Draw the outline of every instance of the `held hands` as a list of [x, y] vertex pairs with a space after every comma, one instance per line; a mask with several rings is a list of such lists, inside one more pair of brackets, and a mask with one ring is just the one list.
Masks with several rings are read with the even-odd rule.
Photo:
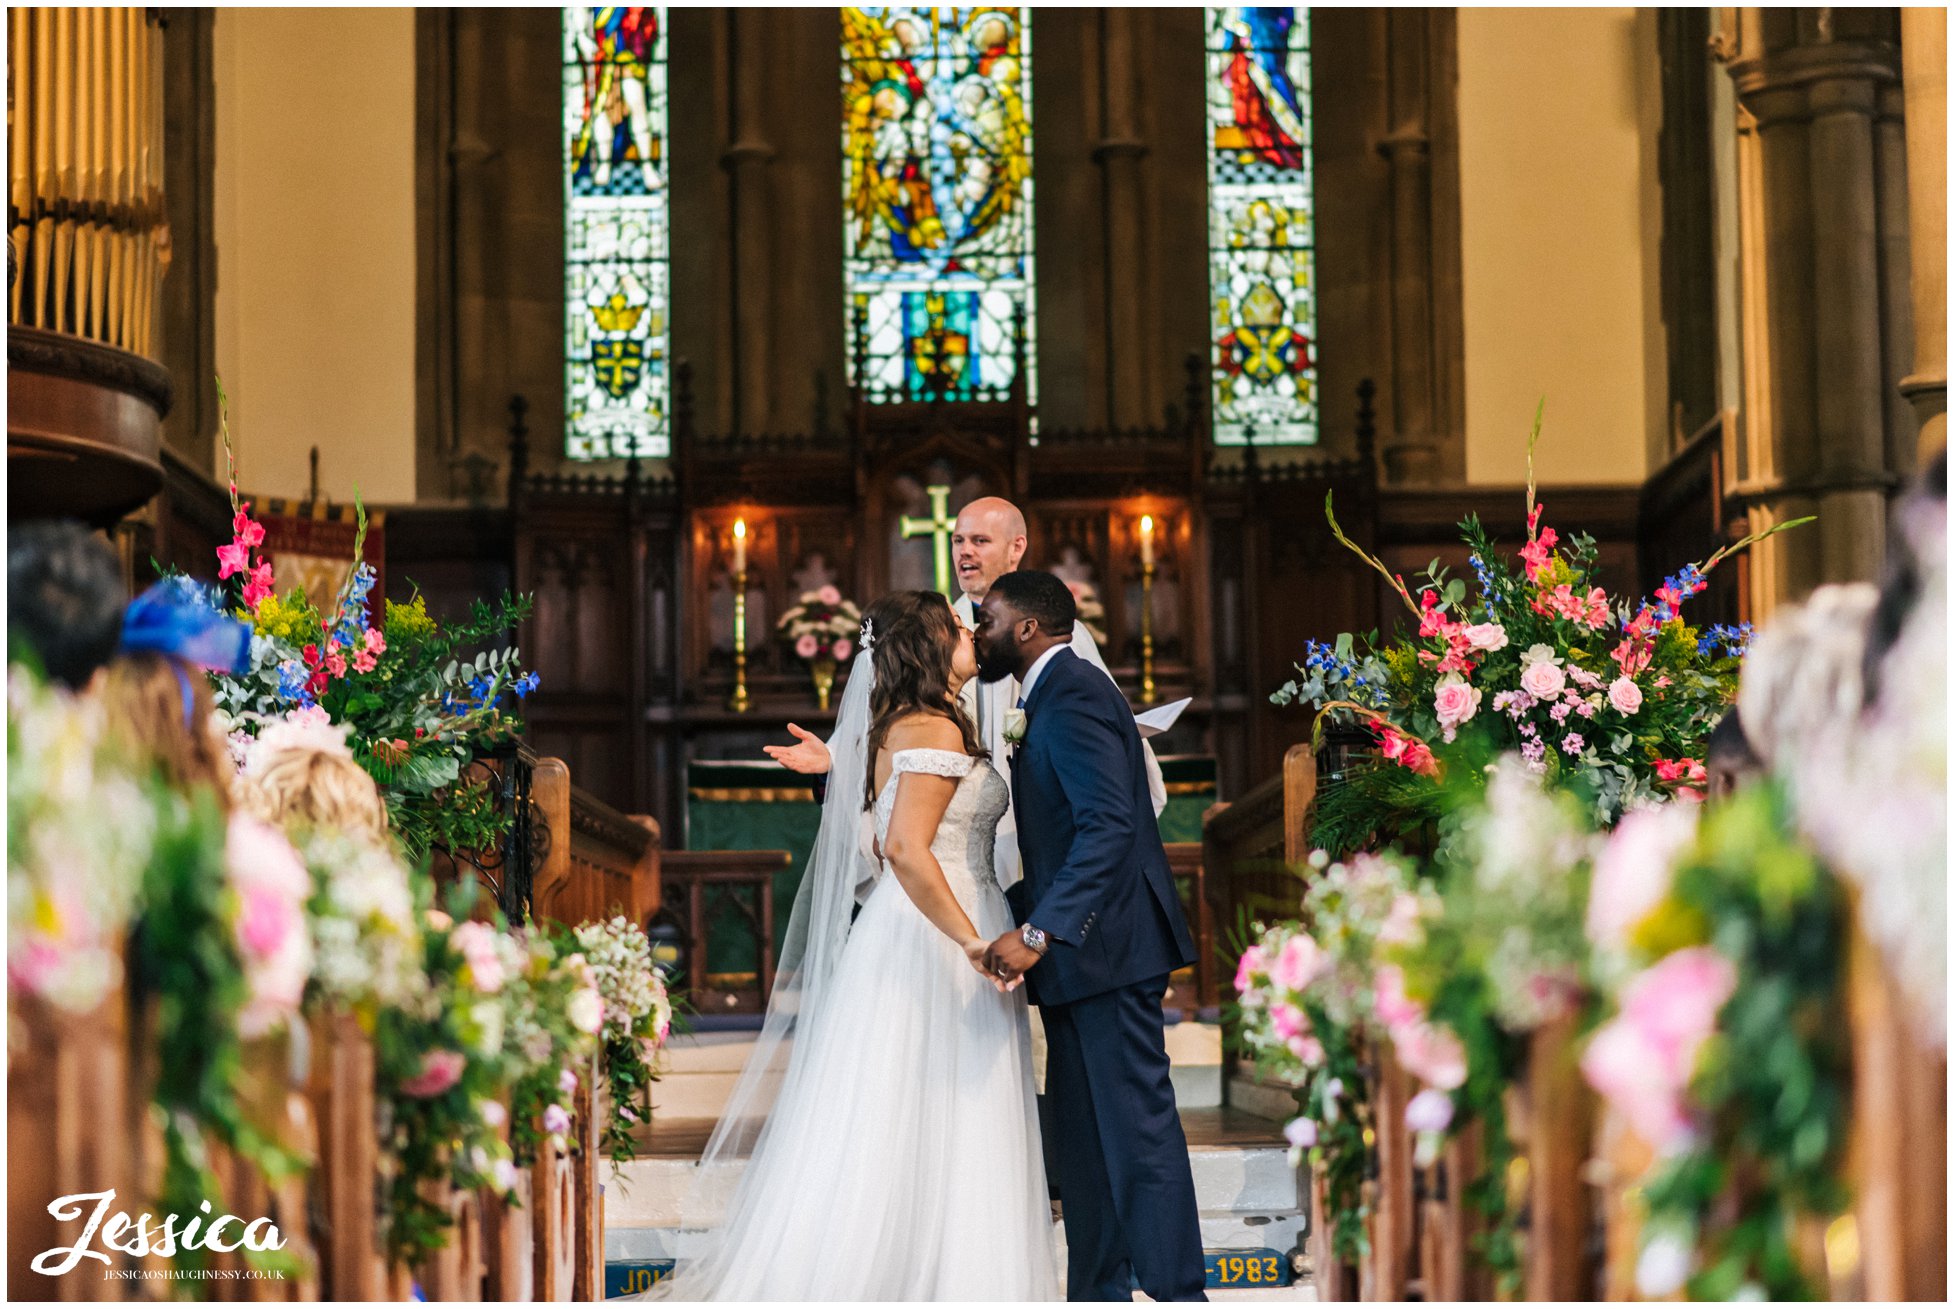
[[974, 936], [962, 943], [962, 948], [974, 968], [1001, 993], [1008, 993], [1022, 984], [1022, 976], [1006, 977], [988, 965], [987, 958], [992, 943]]
[[832, 761], [828, 748], [819, 737], [791, 722], [787, 726], [790, 733], [797, 738], [796, 744], [789, 746], [768, 745], [762, 748], [766, 754], [792, 771], [803, 774], [824, 774], [830, 770]]
[[990, 976], [1008, 978], [1014, 987], [1022, 982], [1023, 974], [1044, 957], [1040, 952], [1025, 944], [1020, 933], [1015, 930], [1006, 932], [986, 947], [980, 969]]

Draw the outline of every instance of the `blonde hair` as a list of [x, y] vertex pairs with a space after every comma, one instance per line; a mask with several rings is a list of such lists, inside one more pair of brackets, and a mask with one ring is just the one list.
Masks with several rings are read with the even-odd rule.
[[237, 781], [238, 801], [249, 813], [281, 828], [306, 825], [332, 828], [356, 837], [384, 838], [389, 826], [385, 804], [373, 779], [347, 752], [307, 741], [276, 746], [252, 758], [248, 771]]
[[1759, 635], [1745, 658], [1737, 702], [1744, 731], [1759, 758], [1775, 772], [1785, 773], [1794, 766], [1800, 753], [1825, 739], [1827, 730], [1854, 721], [1864, 703], [1863, 662], [1877, 591], [1870, 583], [1821, 585], [1803, 604], [1778, 613]]
[[[181, 792], [208, 785], [228, 808], [233, 767], [226, 744], [213, 723], [214, 703], [205, 674], [156, 651], [134, 651], [119, 656], [106, 667], [102, 698], [112, 738], [124, 743], [139, 759], [155, 767], [166, 785]], [[189, 722], [186, 718], [185, 690], [189, 694]]]

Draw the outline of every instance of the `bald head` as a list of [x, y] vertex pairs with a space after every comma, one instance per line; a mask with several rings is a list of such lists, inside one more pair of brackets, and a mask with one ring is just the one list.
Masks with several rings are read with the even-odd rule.
[[997, 577], [1017, 569], [1027, 547], [1026, 522], [1020, 510], [1010, 502], [996, 497], [984, 497], [968, 503], [958, 515], [952, 539], [952, 557], [960, 587], [973, 603], [982, 601]]

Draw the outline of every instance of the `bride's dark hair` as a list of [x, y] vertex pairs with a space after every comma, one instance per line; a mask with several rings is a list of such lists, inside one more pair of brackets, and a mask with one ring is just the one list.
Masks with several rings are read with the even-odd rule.
[[875, 762], [891, 728], [898, 721], [915, 713], [943, 717], [958, 726], [966, 752], [979, 759], [987, 756], [972, 724], [949, 691], [951, 665], [959, 637], [959, 622], [944, 596], [935, 591], [900, 591], [873, 602], [865, 613], [874, 646], [875, 683], [870, 700], [871, 723], [866, 748], [865, 808], [872, 808], [876, 799]]

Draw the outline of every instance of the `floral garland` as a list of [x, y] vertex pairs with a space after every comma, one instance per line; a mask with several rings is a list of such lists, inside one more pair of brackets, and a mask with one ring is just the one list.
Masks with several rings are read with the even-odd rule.
[[639, 927], [618, 915], [608, 920], [586, 923], [574, 929], [574, 939], [602, 1000], [601, 1036], [604, 1074], [610, 1093], [610, 1113], [603, 1131], [604, 1151], [613, 1162], [621, 1164], [637, 1157], [633, 1128], [649, 1116], [648, 1088], [656, 1078], [655, 1059], [671, 1030], [673, 1009], [662, 974], [653, 962], [649, 940]]
[[1333, 863], [1319, 850], [1309, 860], [1316, 873], [1302, 902], [1307, 929], [1288, 923], [1266, 929], [1241, 957], [1236, 980], [1244, 1040], [1261, 1070], [1298, 1082], [1299, 1116], [1285, 1127], [1293, 1156], [1299, 1164], [1305, 1155], [1324, 1177], [1335, 1251], [1340, 1260], [1355, 1260], [1368, 1250], [1362, 1183], [1371, 1163], [1374, 1121], [1360, 1051], [1376, 1036], [1373, 955], [1380, 939], [1391, 940], [1403, 931], [1407, 905], [1415, 904], [1412, 867], [1401, 856], [1362, 854], [1345, 863]]
[[1845, 1208], [1838, 1168], [1845, 1143], [1848, 1064], [1841, 986], [1846, 914], [1839, 884], [1795, 835], [1786, 798], [1774, 784], [1759, 784], [1705, 813], [1697, 826], [1675, 819], [1625, 823], [1597, 868], [1592, 923], [1598, 949], [1623, 962], [1607, 994], [1608, 1021], [1595, 1034], [1582, 1060], [1583, 1073], [1659, 1156], [1642, 1187], [1647, 1209], [1636, 1276], [1641, 1294], [1702, 1299], [1800, 1299], [1822, 1294], [1813, 1270], [1801, 1266], [1792, 1242], [1792, 1224], [1799, 1215], [1830, 1217]]

